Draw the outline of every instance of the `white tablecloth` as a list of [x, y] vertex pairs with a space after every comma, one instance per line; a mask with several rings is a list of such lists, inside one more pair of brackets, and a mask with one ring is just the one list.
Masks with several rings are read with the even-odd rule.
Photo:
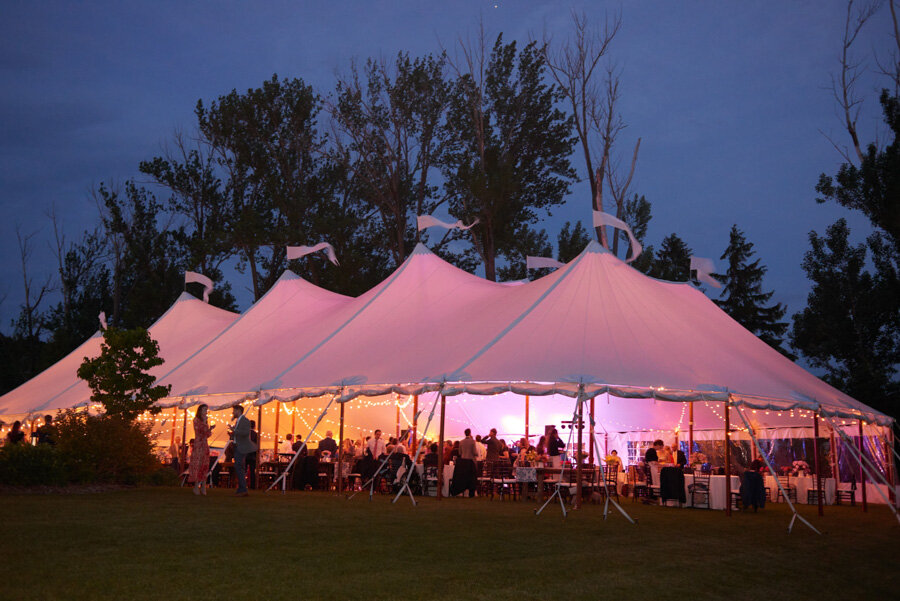
[[[808, 490], [815, 487], [815, 482], [816, 478], [812, 476], [791, 477], [790, 481], [791, 485], [796, 487], [797, 491], [797, 502], [801, 504], [806, 504], [808, 499]], [[834, 478], [824, 478], [825, 498], [825, 504], [833, 504], [835, 500], [836, 483]], [[774, 502], [778, 497], [778, 487], [773, 477], [770, 474], [765, 476], [765, 486], [770, 489], [771, 500]]]
[[[724, 510], [727, 502], [726, 497], [726, 477], [723, 475], [711, 475], [710, 478], [709, 504], [711, 509]], [[692, 506], [692, 497], [688, 487], [693, 483], [694, 478], [693, 474], [685, 474], [685, 489], [687, 501], [687, 506]], [[740, 492], [740, 478], [735, 475], [731, 475], [731, 492]]]
[[[443, 479], [442, 494], [445, 498], [449, 496], [449, 486], [450, 480], [453, 476], [454, 466], [449, 464], [444, 466]], [[416, 469], [420, 478], [423, 477], [424, 472], [424, 468], [423, 464], [416, 464]], [[429, 496], [435, 496], [434, 488], [429, 488]]]

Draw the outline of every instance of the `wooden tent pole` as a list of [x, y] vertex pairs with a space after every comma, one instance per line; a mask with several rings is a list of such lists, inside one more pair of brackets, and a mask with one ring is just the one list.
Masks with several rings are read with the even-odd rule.
[[179, 458], [182, 463], [186, 463], [188, 459], [187, 454], [187, 447], [188, 441], [186, 436], [187, 416], [187, 408], [184, 408], [183, 413], [182, 443], [182, 447], [179, 451]]
[[689, 406], [689, 449], [687, 459], [690, 464], [690, 457], [693, 452], [694, 440], [694, 404], [692, 401]]
[[724, 407], [725, 433], [725, 497], [726, 502], [725, 513], [727, 517], [731, 517], [731, 464], [730, 433], [730, 417], [729, 402], [725, 400]]
[[[263, 407], [261, 404], [258, 408], [257, 430], [258, 442], [257, 448], [262, 449], [263, 436], [262, 423]], [[259, 478], [258, 480], [260, 462], [261, 456], [261, 452], [256, 452], [255, 468], [257, 489], [259, 487]]]
[[338, 494], [341, 494], [343, 490], [342, 483], [343, 485], [343, 469], [342, 471], [343, 455], [344, 429], [345, 403], [341, 403], [340, 415], [339, 432], [338, 463], [338, 474], [337, 478], [338, 482]]
[[575, 454], [576, 464], [576, 491], [574, 509], [580, 509], [581, 505], [582, 489], [582, 441], [583, 419], [583, 401], [579, 395], [577, 418], [577, 441]]
[[273, 456], [276, 461], [278, 457], [278, 436], [280, 421], [280, 414], [281, 402], [277, 401], [276, 402], [275, 432], [274, 434]]
[[824, 485], [824, 481], [821, 476], [819, 452], [819, 419], [818, 410], [813, 413], [814, 427], [814, 467], [816, 475], [816, 485], [818, 504], [818, 515], [823, 517], [824, 513], [823, 507]]
[[590, 402], [590, 415], [591, 419], [590, 424], [589, 453], [589, 464], [594, 465], [595, 443], [595, 397], [591, 397]]
[[291, 430], [292, 438], [296, 437], [295, 436], [296, 413], [296, 400], [292, 402], [291, 421]]
[[830, 431], [831, 451], [831, 464], [832, 474], [835, 479], [836, 485], [840, 484], [840, 476], [835, 435], [833, 425]]
[[399, 441], [400, 433], [400, 410], [399, 395], [396, 400], [396, 423], [395, 436]]
[[889, 498], [896, 507], [897, 503], [896, 486], [895, 480], [896, 478], [896, 473], [895, 458], [893, 453], [894, 439], [893, 428], [888, 428], [888, 434], [885, 440], [885, 453], [889, 463], [887, 464], [889, 477], [888, 481], [890, 485], [889, 494]]
[[418, 406], [418, 395], [413, 395], [413, 414], [412, 431], [412, 435], [410, 443], [410, 448], [417, 448], [418, 441], [417, 428]]
[[438, 462], [439, 463], [437, 473], [438, 479], [437, 486], [436, 499], [441, 500], [443, 495], [444, 465], [444, 437], [445, 415], [445, 396], [441, 393], [441, 407], [440, 416], [439, 439]]
[[530, 445], [529, 431], [530, 421], [530, 396], [525, 394], [525, 431], [526, 445]]
[[863, 444], [863, 424], [862, 420], [858, 420], [859, 432], [858, 448], [860, 457], [859, 465], [860, 464], [859, 472], [862, 492], [861, 491], [862, 499], [862, 507], [864, 512], [868, 512], [867, 501], [867, 497], [865, 473], [862, 459], [864, 451]]
[[176, 429], [178, 416], [177, 411], [177, 407], [173, 407], [173, 422], [172, 426], [171, 433], [170, 447], [174, 445], [175, 439], [176, 433], [175, 435]]

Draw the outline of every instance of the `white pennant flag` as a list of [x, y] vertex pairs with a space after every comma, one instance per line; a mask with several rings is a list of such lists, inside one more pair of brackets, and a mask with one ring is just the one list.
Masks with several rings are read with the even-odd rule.
[[538, 269], [545, 268], [556, 269], [564, 266], [565, 264], [552, 258], [542, 257], [526, 256], [526, 265], [527, 269]]
[[313, 246], [290, 246], [286, 247], [287, 251], [287, 259], [290, 260], [298, 259], [324, 249], [328, 258], [334, 265], [339, 265], [339, 263], [332, 245], [326, 242], [322, 242]]
[[98, 316], [99, 321], [101, 328], [101, 330], [105, 330], [108, 329], [106, 315], [104, 311], [101, 311]]
[[642, 246], [636, 238], [627, 223], [605, 212], [593, 210], [593, 223], [594, 227], [609, 226], [625, 231], [630, 241], [632, 253], [630, 258], [626, 259], [627, 263], [633, 262], [642, 251]]
[[429, 215], [419, 215], [417, 218], [417, 230], [420, 230], [435, 226], [444, 228], [445, 229], [459, 229], [464, 231], [473, 227], [480, 222], [477, 218], [472, 224], [465, 226], [461, 220], [454, 223], [445, 222]]
[[209, 294], [213, 287], [213, 282], [209, 277], [192, 271], [185, 271], [185, 283], [198, 283], [204, 286], [203, 301], [208, 303], [209, 299]]
[[721, 284], [710, 275], [715, 272], [715, 267], [714, 263], [711, 259], [702, 257], [690, 256], [690, 271], [696, 271], [696, 279], [700, 282], [710, 285], [716, 288], [721, 288]]

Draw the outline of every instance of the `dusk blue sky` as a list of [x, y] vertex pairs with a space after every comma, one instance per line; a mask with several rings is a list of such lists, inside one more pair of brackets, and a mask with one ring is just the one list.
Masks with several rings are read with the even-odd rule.
[[[7, 2], [0, 13], [0, 295], [8, 295], [0, 308], [0, 329], [6, 333], [23, 297], [15, 228], [36, 233], [30, 274], [36, 281], [53, 272], [52, 228], [46, 214], [54, 205], [70, 240], [96, 224], [97, 212], [89, 191], [99, 183], [139, 177], [138, 162], [157, 155], [176, 129], [192, 130], [195, 102], [257, 86], [274, 73], [284, 78], [300, 77], [323, 94], [333, 90], [336, 72], [347, 72], [353, 59], [438, 52], [442, 43], [452, 53], [460, 36], [475, 35], [480, 16], [489, 34], [522, 41], [548, 33], [559, 39], [569, 33], [571, 7], [596, 19], [621, 10], [624, 25], [609, 54], [622, 70], [620, 110], [627, 124], [619, 149], [628, 156], [638, 135], [643, 141], [632, 191], [645, 195], [654, 209], [647, 241], [656, 246], [665, 235], [676, 231], [698, 255], [719, 259], [733, 222], [743, 229], [769, 271], [764, 285], [793, 312], [803, 308], [810, 286], [801, 267], [810, 229], [821, 232], [840, 216], [848, 217], [856, 241], [871, 233], [866, 220], [832, 204], [816, 205], [814, 187], [820, 172], [835, 173], [842, 159], [822, 132], [846, 142], [828, 85], [837, 69], [845, 2], [594, 2], [584, 3], [451, 1], [383, 2]], [[874, 70], [873, 52], [887, 57], [891, 44], [888, 14], [884, 8], [860, 35], [855, 54]], [[885, 81], [870, 72], [859, 85], [865, 99], [859, 124], [864, 141], [883, 129], [876, 94]], [[544, 225], [553, 240], [564, 220], [590, 221], [589, 193], [582, 183]], [[232, 278], [244, 310], [251, 301], [243, 275]]]

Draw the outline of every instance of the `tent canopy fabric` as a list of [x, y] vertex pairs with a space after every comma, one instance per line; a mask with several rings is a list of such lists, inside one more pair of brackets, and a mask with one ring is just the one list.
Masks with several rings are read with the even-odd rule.
[[[102, 335], [99, 331], [65, 357], [33, 378], [0, 397], [0, 416], [22, 416], [37, 413], [48, 413], [56, 410], [80, 406], [88, 403], [91, 393], [86, 382], [77, 378], [77, 371], [86, 356], [92, 358], [99, 355], [102, 341]], [[159, 355], [165, 360], [164, 364], [153, 369], [151, 373], [159, 378], [164, 375], [171, 365], [182, 362], [221, 330], [238, 318], [237, 314], [206, 304], [184, 291], [162, 316], [148, 328], [150, 336], [159, 343]]]
[[888, 423], [892, 419], [838, 391], [778, 353], [739, 325], [692, 285], [656, 280], [640, 273], [592, 241], [582, 253], [564, 267], [536, 281], [510, 286], [487, 281], [448, 264], [420, 245], [389, 278], [358, 298], [346, 298], [320, 289], [298, 278], [287, 276], [230, 328], [161, 381], [173, 384], [169, 405], [207, 402], [212, 408], [251, 399], [260, 404], [333, 394], [344, 402], [357, 396], [406, 395], [427, 393], [493, 395], [508, 392], [535, 396], [560, 395], [585, 399], [605, 395], [626, 399], [649, 399], [682, 402], [730, 402], [759, 410], [811, 409], [829, 415]]

